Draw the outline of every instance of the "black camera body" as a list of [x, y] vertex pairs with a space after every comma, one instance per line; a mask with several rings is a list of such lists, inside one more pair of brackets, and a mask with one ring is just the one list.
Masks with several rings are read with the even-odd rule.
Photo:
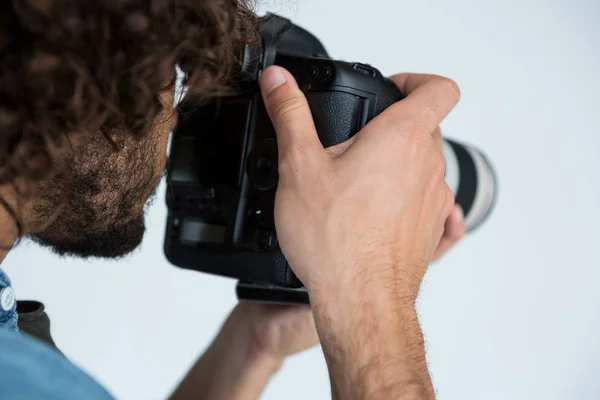
[[[294, 76], [308, 101], [320, 140], [326, 148], [344, 142], [360, 131], [367, 123], [395, 102], [403, 99], [403, 95], [394, 83], [370, 65], [331, 60], [319, 40], [305, 30], [278, 16], [269, 15], [262, 20], [262, 46], [246, 48], [243, 69], [239, 77], [240, 93], [235, 96], [221, 97], [199, 106], [188, 101], [180, 108], [178, 125], [173, 134], [168, 172], [169, 186], [167, 193], [168, 216], [165, 243], [165, 255], [172, 264], [184, 268], [239, 279], [238, 296], [245, 299], [286, 303], [308, 303], [308, 295], [292, 271], [279, 247], [274, 222], [274, 204], [278, 180], [276, 135], [264, 105], [258, 85], [260, 74], [267, 66], [276, 65], [284, 67]], [[457, 201], [463, 205], [466, 214], [473, 208], [473, 221], [479, 223], [489, 214], [493, 185], [477, 192], [478, 168], [486, 174], [488, 164], [480, 153], [447, 140], [446, 145], [451, 157], [447, 159], [456, 182], [465, 177], [457, 188]]]
[[325, 147], [344, 142], [357, 133], [373, 118], [403, 97], [396, 85], [371, 66], [328, 59], [320, 42], [307, 32], [280, 17], [269, 15], [263, 21], [263, 35], [264, 51], [260, 55], [247, 50], [244, 74], [247, 83], [241, 95], [223, 98], [216, 102], [191, 110], [181, 109], [171, 147], [169, 177], [170, 188], [167, 194], [168, 216], [165, 250], [168, 260], [177, 266], [254, 282], [262, 282], [284, 287], [297, 288], [303, 286], [291, 270], [278, 245], [273, 212], [278, 179], [276, 134], [265, 108], [258, 85], [259, 72], [271, 65], [278, 65], [287, 69], [297, 80], [309, 103], [320, 139]]

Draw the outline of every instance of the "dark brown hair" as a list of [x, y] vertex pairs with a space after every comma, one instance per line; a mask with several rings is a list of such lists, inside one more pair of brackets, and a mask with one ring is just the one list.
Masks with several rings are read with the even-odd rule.
[[253, 41], [256, 35], [256, 19], [247, 0], [6, 0], [0, 2], [0, 186], [22, 178], [33, 181], [43, 179], [50, 173], [54, 164], [53, 149], [72, 144], [77, 136], [113, 131], [140, 138], [152, 131], [151, 127], [162, 110], [160, 93], [174, 84], [176, 65], [185, 74], [184, 82], [192, 91], [210, 94], [227, 87], [236, 65], [236, 55], [243, 44]]

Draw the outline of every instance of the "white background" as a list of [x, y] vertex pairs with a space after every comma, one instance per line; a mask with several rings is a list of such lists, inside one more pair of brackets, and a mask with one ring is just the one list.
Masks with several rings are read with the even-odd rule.
[[[447, 135], [483, 148], [496, 166], [502, 186], [497, 210], [489, 222], [429, 272], [423, 287], [418, 307], [427, 340], [430, 367], [440, 399], [545, 399], [600, 399], [600, 264], [598, 256], [600, 236], [600, 140], [596, 118], [600, 117], [600, 3], [596, 0], [413, 0], [280, 0], [265, 7], [288, 15], [320, 37], [333, 57], [372, 63], [387, 74], [405, 71], [433, 72], [454, 78], [462, 87], [463, 101], [443, 126]], [[62, 260], [32, 245], [22, 245], [2, 264], [12, 278], [18, 297], [39, 299], [47, 304], [55, 338], [60, 348], [122, 399], [162, 399], [199, 355], [235, 302], [233, 281], [176, 269], [165, 261], [162, 250], [165, 211], [164, 186], [148, 217], [149, 232], [140, 251], [122, 262]], [[325, 365], [319, 348], [290, 359], [268, 388], [263, 399], [327, 399], [330, 395]]]

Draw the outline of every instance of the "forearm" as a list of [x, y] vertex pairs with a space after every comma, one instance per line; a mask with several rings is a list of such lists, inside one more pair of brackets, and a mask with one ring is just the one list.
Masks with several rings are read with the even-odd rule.
[[426, 363], [423, 338], [413, 302], [401, 300], [396, 296], [389, 295], [381, 288], [353, 293], [347, 289], [336, 293], [329, 293], [327, 299], [316, 299], [313, 309], [318, 330], [330, 373], [333, 398], [341, 400], [418, 399], [435, 399], [434, 393]]
[[189, 400], [193, 399], [212, 400], [230, 399], [235, 400], [254, 400], [259, 397], [269, 380], [281, 365], [281, 361], [269, 357], [253, 347], [251, 340], [244, 335], [230, 318], [225, 324], [217, 337], [184, 379], [171, 397], [172, 400]]

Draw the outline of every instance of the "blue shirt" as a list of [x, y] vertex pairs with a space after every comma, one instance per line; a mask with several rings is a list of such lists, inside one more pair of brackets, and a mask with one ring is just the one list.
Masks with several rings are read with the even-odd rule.
[[101, 400], [115, 399], [105, 389], [61, 354], [47, 345], [25, 334], [21, 334], [18, 330], [18, 318], [16, 310], [16, 302], [10, 281], [6, 274], [0, 269], [0, 399], [19, 400], [70, 400], [74, 399]]

